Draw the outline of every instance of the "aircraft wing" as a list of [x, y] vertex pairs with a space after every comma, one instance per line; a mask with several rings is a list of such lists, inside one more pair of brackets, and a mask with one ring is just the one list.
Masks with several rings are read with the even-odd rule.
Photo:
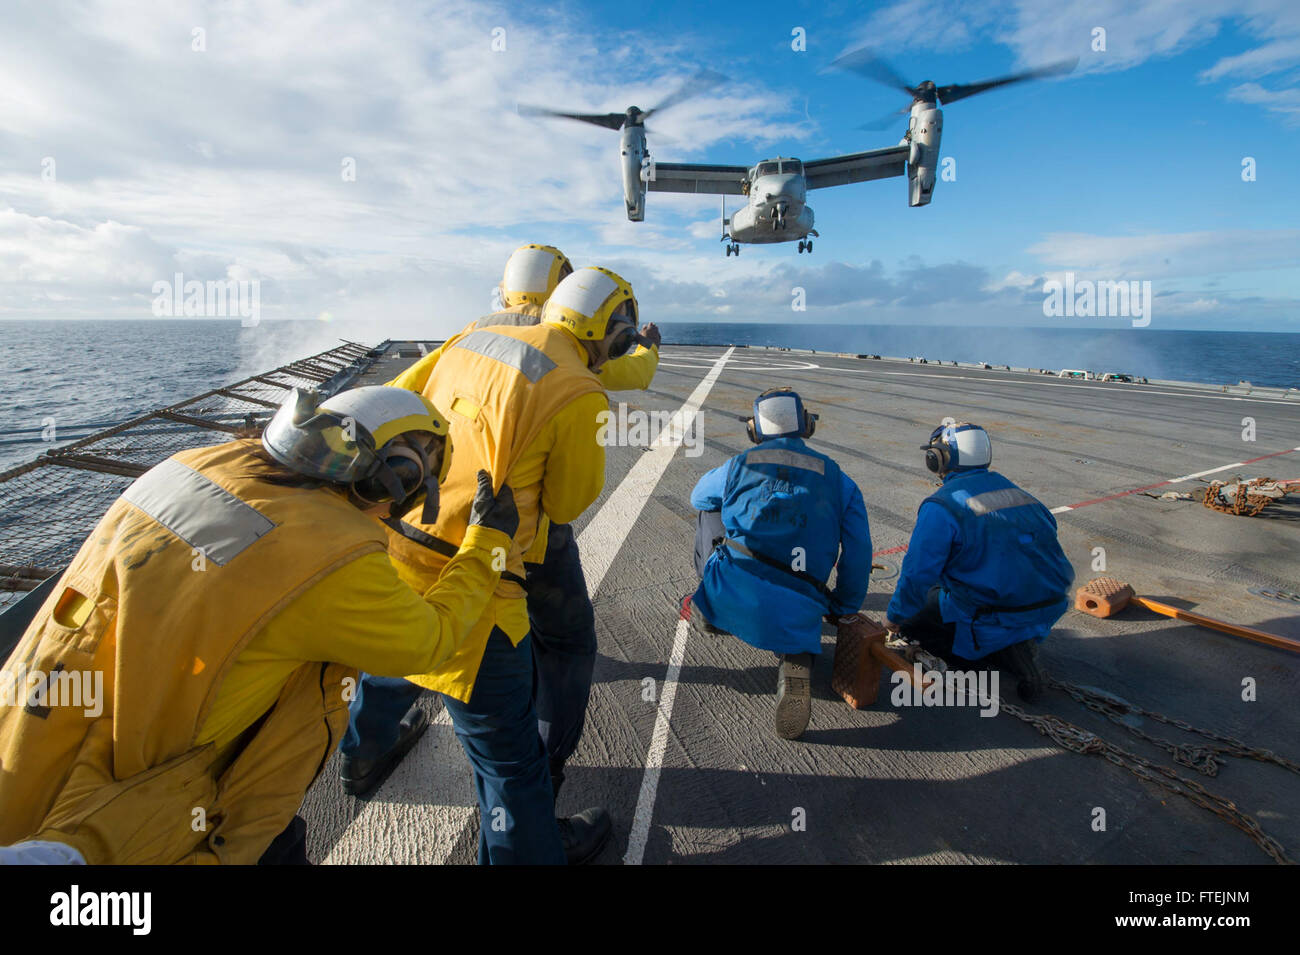
[[900, 145], [864, 152], [805, 162], [804, 167], [807, 187], [811, 189], [828, 187], [905, 175], [910, 146]]
[[655, 162], [653, 166], [654, 176], [647, 184], [649, 191], [703, 194], [742, 195], [742, 181], [748, 177], [749, 167], [726, 165], [662, 163]]

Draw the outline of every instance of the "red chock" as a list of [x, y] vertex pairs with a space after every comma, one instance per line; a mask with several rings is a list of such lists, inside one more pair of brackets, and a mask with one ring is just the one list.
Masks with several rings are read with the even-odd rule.
[[1112, 577], [1099, 577], [1077, 589], [1075, 600], [1075, 609], [1100, 618], [1107, 618], [1123, 610], [1135, 596], [1135, 592], [1131, 586]]

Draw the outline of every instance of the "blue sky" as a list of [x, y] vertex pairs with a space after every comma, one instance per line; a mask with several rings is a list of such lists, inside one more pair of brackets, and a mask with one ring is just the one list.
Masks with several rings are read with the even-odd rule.
[[[1300, 12], [1294, 0], [1218, 2], [991, 2], [562, 4], [544, 9], [479, 3], [319, 2], [8, 3], [0, 13], [0, 318], [150, 317], [153, 282], [173, 277], [260, 281], [263, 316], [363, 327], [365, 336], [448, 333], [483, 311], [508, 251], [528, 240], [560, 244], [578, 263], [607, 264], [633, 280], [646, 318], [662, 321], [775, 321], [1126, 325], [1128, 320], [1044, 318], [1043, 283], [1071, 271], [1081, 279], [1150, 281], [1156, 296], [1152, 327], [1300, 330]], [[701, 66], [722, 71], [731, 82], [653, 121], [650, 146], [656, 160], [746, 163], [777, 153], [809, 159], [897, 143], [907, 122], [872, 132], [856, 128], [905, 102], [901, 94], [828, 66], [838, 54], [868, 44], [912, 81], [970, 82], [1078, 54], [1074, 75], [990, 92], [946, 107], [941, 156], [956, 159], [957, 181], [938, 183], [931, 206], [909, 209], [903, 178], [812, 192], [820, 238], [811, 257], [790, 245], [746, 248], [739, 259], [722, 256], [717, 198], [650, 194], [645, 223], [627, 223], [621, 207], [617, 135], [590, 126], [517, 117], [516, 101], [594, 112], [650, 105]], [[805, 289], [807, 312], [791, 313], [792, 288]], [[1242, 182], [1242, 159], [1255, 158], [1257, 181]], [[345, 156], [356, 160], [356, 181], [339, 176]], [[1094, 27], [1106, 29], [1106, 51], [1091, 49]], [[791, 50], [793, 28], [805, 30], [806, 51]], [[504, 30], [505, 51], [491, 49], [495, 29]]]

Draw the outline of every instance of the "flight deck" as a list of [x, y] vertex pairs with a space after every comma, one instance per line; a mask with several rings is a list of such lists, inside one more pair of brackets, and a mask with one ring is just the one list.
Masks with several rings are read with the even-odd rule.
[[[628, 428], [624, 445], [609, 447], [602, 497], [574, 524], [597, 617], [599, 651], [585, 733], [567, 771], [559, 812], [603, 804], [613, 816], [614, 834], [599, 863], [1270, 863], [1269, 855], [1227, 819], [1100, 756], [1066, 751], [1031, 724], [1006, 713], [982, 717], [977, 707], [894, 707], [887, 685], [873, 707], [853, 711], [829, 687], [835, 635], [828, 627], [814, 672], [812, 723], [800, 740], [782, 740], [771, 729], [778, 661], [732, 637], [707, 633], [680, 617], [680, 598], [694, 589], [692, 487], [700, 475], [748, 446], [743, 421], [759, 391], [790, 384], [821, 419], [810, 445], [834, 458], [863, 491], [878, 562], [864, 610], [882, 618], [919, 504], [935, 486], [918, 447], [945, 416], [983, 425], [994, 442], [993, 466], [1052, 508], [1078, 585], [1103, 574], [1129, 582], [1139, 595], [1296, 640], [1300, 625], [1300, 495], [1282, 499], [1255, 517], [1231, 516], [1165, 493], [1198, 493], [1206, 481], [1242, 477], [1300, 478], [1300, 400], [1283, 392], [1177, 384], [1080, 381], [1016, 371], [759, 348], [666, 346], [650, 391], [610, 393], [615, 412], [671, 424], [661, 435]], [[1051, 676], [1297, 761], [1300, 757], [1300, 657], [1131, 607], [1110, 620], [1069, 611], [1042, 648], [1042, 664]], [[363, 800], [342, 793], [336, 753], [305, 800], [311, 859], [319, 863], [473, 863], [479, 816], [468, 764], [436, 695], [423, 695], [432, 726], [386, 781]], [[1178, 764], [1130, 729], [1192, 747], [1207, 741], [1131, 710], [1112, 720], [1054, 688], [1023, 710], [1036, 719], [1052, 715], [1233, 802], [1294, 858], [1300, 858], [1300, 780], [1284, 766], [1227, 756], [1215, 777]], [[357, 384], [383, 383], [433, 344], [388, 343]], [[1008, 680], [1002, 696], [1018, 703]]]

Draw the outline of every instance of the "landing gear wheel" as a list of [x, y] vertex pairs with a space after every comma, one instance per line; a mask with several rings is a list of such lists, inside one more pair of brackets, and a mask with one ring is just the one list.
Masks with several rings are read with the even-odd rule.
[[725, 256], [730, 257], [732, 253], [732, 247], [729, 243], [725, 248]]
[[811, 254], [813, 247], [813, 243], [811, 239], [806, 241], [806, 251]]
[[730, 247], [730, 253], [728, 254], [733, 254], [738, 257], [740, 252], [740, 245], [737, 243], [733, 243]]
[[798, 253], [802, 254], [805, 250], [807, 244], [804, 240], [800, 240], [798, 246]]

